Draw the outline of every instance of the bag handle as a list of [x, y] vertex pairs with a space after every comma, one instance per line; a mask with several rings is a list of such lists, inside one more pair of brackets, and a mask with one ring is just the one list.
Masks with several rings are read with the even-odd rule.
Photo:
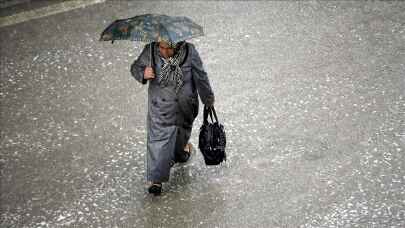
[[[212, 111], [212, 112], [214, 115], [216, 122], [220, 122], [218, 120], [214, 106], [213, 105], [211, 109]], [[212, 113], [211, 115], [211, 120], [212, 118]]]
[[203, 120], [204, 124], [208, 124], [208, 114], [210, 111], [208, 107], [204, 105], [203, 116]]
[[[204, 120], [204, 124], [207, 124], [208, 122], [208, 115], [210, 115], [211, 121], [213, 123], [214, 123], [214, 119], [215, 117], [215, 121], [218, 122], [218, 120], [215, 109], [213, 106], [211, 107], [204, 106], [204, 113], [203, 111], [204, 118], [203, 116]], [[214, 113], [214, 117], [213, 119], [213, 115]]]

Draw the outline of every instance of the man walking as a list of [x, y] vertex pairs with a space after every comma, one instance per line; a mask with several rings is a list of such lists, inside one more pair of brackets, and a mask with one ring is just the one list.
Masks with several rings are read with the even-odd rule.
[[199, 106], [198, 95], [205, 106], [213, 106], [214, 102], [214, 94], [199, 54], [193, 44], [183, 41], [177, 43], [173, 43], [163, 40], [159, 40], [159, 42], [153, 42], [146, 45], [140, 55], [131, 66], [131, 74], [138, 81], [143, 84], [149, 83], [148, 92], [147, 137], [147, 179], [150, 183], [148, 190], [152, 194], [157, 195], [161, 194], [162, 188], [162, 183], [168, 181], [171, 167], [176, 163], [182, 163], [188, 161], [193, 150], [193, 146], [188, 141], [190, 137], [194, 120], [198, 114]]

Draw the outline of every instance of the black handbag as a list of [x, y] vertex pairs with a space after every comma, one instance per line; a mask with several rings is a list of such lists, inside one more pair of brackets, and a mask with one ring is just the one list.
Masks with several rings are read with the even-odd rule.
[[[199, 148], [202, 153], [206, 165], [217, 165], [226, 160], [226, 155], [225, 151], [226, 143], [226, 137], [223, 125], [219, 123], [214, 107], [210, 108], [204, 105], [204, 110], [203, 115], [204, 117], [203, 124], [200, 129], [199, 138]], [[212, 124], [208, 122], [208, 115], [210, 115]], [[212, 114], [214, 114], [215, 122], [213, 120]]]

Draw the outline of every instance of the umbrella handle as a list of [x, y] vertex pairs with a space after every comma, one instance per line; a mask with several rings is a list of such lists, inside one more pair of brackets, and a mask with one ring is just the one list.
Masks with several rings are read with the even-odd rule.
[[151, 42], [150, 47], [150, 60], [149, 58], [150, 62], [149, 60], [149, 66], [152, 67], [152, 56], [153, 52], [152, 54], [152, 48], [153, 42]]

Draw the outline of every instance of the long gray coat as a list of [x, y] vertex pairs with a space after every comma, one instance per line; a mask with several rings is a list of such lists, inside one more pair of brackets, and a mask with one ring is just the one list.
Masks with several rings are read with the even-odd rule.
[[[203, 104], [210, 105], [214, 100], [214, 95], [206, 72], [204, 68], [198, 52], [193, 44], [187, 42], [188, 54], [184, 62], [181, 66], [184, 84], [176, 96], [174, 81], [165, 87], [161, 87], [157, 79], [162, 67], [163, 61], [159, 50], [158, 43], [154, 42], [146, 45], [140, 55], [131, 66], [131, 75], [138, 81], [143, 84], [149, 82], [148, 93], [147, 134], [147, 180], [154, 182], [165, 182], [169, 180], [170, 169], [176, 161], [181, 161], [181, 155], [185, 156], [183, 149], [190, 137], [194, 120], [198, 114], [199, 107], [198, 94]], [[150, 65], [150, 51], [151, 45], [154, 45], [155, 79], [149, 80], [144, 79], [144, 71], [145, 67]]]

